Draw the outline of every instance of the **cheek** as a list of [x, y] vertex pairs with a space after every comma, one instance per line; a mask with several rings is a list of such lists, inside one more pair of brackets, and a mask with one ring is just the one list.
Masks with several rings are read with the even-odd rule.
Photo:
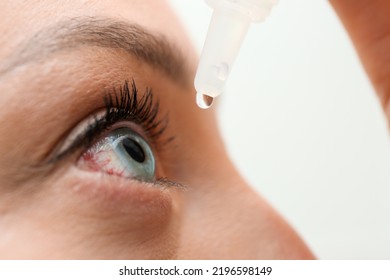
[[22, 242], [24, 247], [20, 251], [29, 253], [28, 258], [88, 258], [129, 259], [136, 258], [140, 259], [157, 258], [162, 259], [174, 257], [178, 234], [176, 222], [173, 218], [175, 206], [172, 198], [175, 194], [161, 188], [139, 183], [108, 175], [100, 176], [96, 173], [86, 172], [73, 167], [55, 181], [42, 187], [40, 193], [29, 200], [29, 205], [13, 220], [14, 236], [15, 244]]
[[84, 171], [77, 168], [71, 168], [67, 175], [59, 182], [57, 188], [63, 197], [68, 201], [68, 208], [76, 209], [80, 217], [84, 216], [88, 217], [92, 216], [103, 221], [106, 225], [110, 223], [121, 225], [122, 230], [129, 229], [127, 230], [158, 228], [163, 227], [168, 224], [172, 213], [172, 197], [169, 190], [146, 183], [136, 181], [113, 175], [106, 174], [99, 172], [94, 172]]

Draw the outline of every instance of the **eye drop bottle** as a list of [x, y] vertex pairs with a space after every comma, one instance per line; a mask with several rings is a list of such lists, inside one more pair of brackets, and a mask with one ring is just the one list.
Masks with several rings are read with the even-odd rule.
[[199, 107], [205, 109], [209, 108], [212, 104], [214, 99], [224, 91], [225, 84], [243, 41], [251, 23], [262, 21], [268, 16], [273, 6], [276, 4], [277, 0], [206, 0], [207, 4], [214, 9], [206, 38], [201, 55], [194, 82], [194, 85], [197, 92], [196, 97], [196, 101]]

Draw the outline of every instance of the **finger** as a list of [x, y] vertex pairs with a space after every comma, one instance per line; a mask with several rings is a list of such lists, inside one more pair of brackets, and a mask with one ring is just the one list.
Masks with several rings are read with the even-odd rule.
[[380, 99], [388, 119], [390, 121], [390, 0], [330, 0], [330, 2], [339, 16], [350, 36], [366, 71]]

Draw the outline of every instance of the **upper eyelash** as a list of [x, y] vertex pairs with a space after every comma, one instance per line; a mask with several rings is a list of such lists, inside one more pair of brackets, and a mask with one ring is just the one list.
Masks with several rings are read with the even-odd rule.
[[104, 98], [106, 111], [102, 118], [94, 120], [96, 121], [87, 128], [86, 138], [93, 141], [97, 131], [101, 132], [107, 129], [117, 122], [125, 120], [141, 125], [146, 134], [153, 142], [157, 142], [167, 127], [168, 121], [167, 115], [158, 120], [157, 118], [159, 110], [159, 100], [154, 101], [152, 90], [147, 87], [144, 94], [140, 99], [135, 82], [132, 80], [130, 89], [129, 82], [125, 81], [124, 85], [118, 89], [113, 88], [113, 94], [107, 94]]
[[54, 161], [61, 159], [65, 156], [82, 147], [90, 147], [95, 140], [117, 122], [124, 121], [131, 121], [141, 126], [146, 135], [155, 145], [159, 144], [162, 145], [171, 141], [173, 137], [161, 141], [161, 137], [168, 124], [168, 115], [158, 118], [159, 110], [159, 100], [154, 100], [152, 90], [147, 87], [143, 96], [139, 97], [138, 90], [134, 80], [131, 81], [131, 88], [126, 80], [123, 85], [117, 89], [114, 87], [112, 92], [107, 94], [104, 98], [105, 106], [105, 113], [99, 118], [95, 116], [94, 121], [88, 125], [84, 132], [76, 138], [72, 144], [64, 151], [55, 157]]

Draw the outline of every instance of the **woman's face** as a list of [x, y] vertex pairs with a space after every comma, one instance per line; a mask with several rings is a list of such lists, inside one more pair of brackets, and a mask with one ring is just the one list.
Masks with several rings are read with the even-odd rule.
[[0, 258], [34, 258], [165, 259], [171, 258], [192, 259], [312, 258], [311, 253], [293, 231], [264, 200], [249, 187], [236, 171], [226, 154], [217, 127], [214, 110], [200, 110], [195, 103], [195, 93], [192, 85], [197, 57], [175, 16], [164, 1], [116, 0], [111, 1], [6, 1], [0, 10], [0, 30], [1, 36], [0, 65]]

